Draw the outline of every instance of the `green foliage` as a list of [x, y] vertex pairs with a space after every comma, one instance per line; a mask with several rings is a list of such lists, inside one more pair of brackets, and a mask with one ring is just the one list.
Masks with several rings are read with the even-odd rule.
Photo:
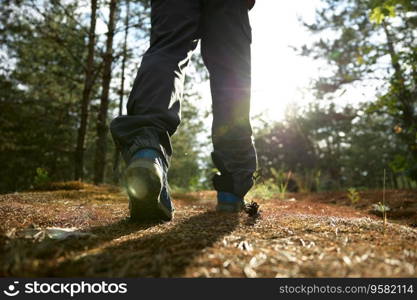
[[284, 199], [286, 195], [287, 190], [290, 178], [291, 178], [291, 171], [287, 174], [282, 170], [277, 171], [276, 169], [272, 168], [271, 169], [271, 173], [273, 177], [272, 179], [275, 184], [276, 184], [279, 196], [280, 199]]
[[[399, 151], [398, 155], [403, 156], [401, 169], [413, 180], [417, 180], [416, 164], [417, 160], [417, 112], [415, 108], [417, 104], [417, 50], [415, 42], [416, 38], [417, 20], [414, 13], [417, 9], [417, 2], [409, 0], [322, 0], [323, 7], [317, 11], [316, 21], [312, 24], [305, 24], [308, 29], [317, 36], [318, 40], [310, 45], [302, 47], [301, 54], [313, 57], [328, 63], [330, 72], [317, 78], [314, 87], [318, 99], [331, 99], [335, 96], [335, 92], [339, 92], [354, 83], [358, 86], [368, 86], [371, 81], [379, 84], [374, 99], [362, 99], [373, 103], [365, 109], [365, 114], [371, 117], [367, 120], [374, 123], [371, 119], [378, 118], [387, 129], [386, 142], [395, 140], [399, 145]], [[398, 158], [392, 166], [398, 165]], [[407, 155], [402, 154], [407, 151]]]
[[[263, 128], [260, 128], [255, 131], [255, 142], [258, 154], [258, 161], [262, 179], [270, 179], [281, 181], [276, 183], [285, 186], [285, 181], [281, 180], [283, 172], [287, 172], [291, 171], [296, 174], [304, 174], [315, 167], [317, 160], [316, 154], [313, 149], [310, 142], [303, 133], [299, 129], [296, 118], [289, 117], [284, 122], [269, 124], [265, 124]], [[291, 181], [286, 188], [293, 192], [295, 187], [295, 182]], [[278, 175], [277, 170], [281, 170]]]
[[249, 192], [245, 198], [249, 200], [262, 199], [268, 200], [272, 199], [277, 198], [277, 196], [281, 194], [282, 190], [280, 188], [274, 180], [270, 178], [266, 180], [261, 183], [257, 183]]
[[350, 201], [353, 205], [358, 203], [361, 199], [359, 194], [357, 190], [354, 188], [349, 188], [347, 191], [347, 196]]
[[388, 167], [392, 173], [387, 184], [393, 187], [401, 187], [403, 178], [406, 174], [404, 165], [408, 154], [406, 146], [401, 143], [396, 134], [391, 128], [392, 118], [388, 115], [369, 115], [365, 113], [369, 105], [363, 104], [356, 108], [350, 106], [338, 107], [332, 104], [327, 105], [317, 102], [303, 108], [297, 108], [287, 115], [286, 119], [281, 123], [275, 123], [255, 131], [256, 141], [263, 180], [276, 179], [276, 174], [273, 170], [284, 172], [292, 171], [292, 178], [288, 183], [287, 190], [294, 191], [294, 185], [298, 190], [305, 191], [336, 190], [348, 188], [380, 188], [382, 184], [380, 170]]
[[47, 185], [51, 181], [49, 176], [47, 170], [46, 170], [42, 168], [37, 168], [36, 171], [36, 175], [34, 178], [33, 182], [33, 186], [36, 188], [41, 188]]
[[298, 174], [297, 178], [296, 179], [297, 185], [298, 185], [301, 192], [304, 192], [319, 191], [323, 190], [323, 185], [322, 181], [324, 178], [324, 176], [322, 176], [322, 170], [320, 169], [310, 169], [312, 170], [307, 170], [302, 174]]
[[185, 98], [182, 104], [181, 113], [182, 121], [176, 133], [172, 138], [173, 155], [171, 161], [171, 166], [169, 172], [169, 180], [170, 184], [175, 190], [183, 192], [196, 190], [202, 187], [203, 169], [205, 167], [204, 162], [206, 158], [202, 156], [201, 148], [205, 146], [209, 139], [207, 138], [201, 142], [201, 138], [205, 136], [202, 113], [194, 103], [200, 101], [200, 96], [191, 89], [189, 81], [187, 79]]
[[[301, 53], [327, 62], [329, 73], [316, 79], [314, 90], [318, 100], [334, 98], [335, 94], [351, 84], [361, 82], [367, 85], [370, 80], [381, 82], [375, 99], [362, 99], [370, 103], [352, 107], [317, 101], [306, 107], [292, 107], [283, 122], [268, 124], [256, 130], [256, 143], [263, 180], [250, 193], [264, 198], [285, 197], [286, 192], [327, 190], [368, 187], [377, 188], [382, 185], [380, 170], [387, 169], [391, 172], [386, 184], [392, 187], [407, 187], [410, 178], [417, 180], [417, 48], [415, 44], [417, 24], [417, 2], [408, 0], [322, 0], [324, 5], [317, 13], [317, 21], [312, 24], [306, 24], [307, 28], [319, 38], [314, 44], [303, 47]], [[73, 176], [73, 154], [80, 118], [79, 104], [84, 82], [88, 18], [82, 13], [78, 1], [46, 1], [41, 7], [35, 0], [4, 1], [0, 7], [0, 51], [5, 58], [0, 69], [0, 160], [5, 164], [0, 170], [0, 192], [13, 191], [26, 188], [33, 184], [33, 171], [39, 166], [44, 166], [50, 181], [67, 180]], [[207, 153], [208, 134], [204, 132], [203, 114], [196, 104], [199, 99], [187, 78], [185, 99], [182, 111], [182, 123], [172, 141], [174, 150], [169, 176], [170, 183], [176, 189], [185, 191], [211, 187], [212, 164]], [[97, 37], [95, 69], [96, 82], [92, 91], [91, 118], [96, 118], [102, 55], [102, 37]], [[142, 38], [146, 37], [149, 22], [141, 19], [149, 13], [148, 1], [132, 1], [132, 14], [140, 17], [135, 33]], [[88, 127], [85, 154], [85, 173], [87, 179], [92, 177], [94, 151], [95, 127]], [[200, 76], [202, 80], [206, 78], [201, 60], [194, 61], [193, 77]], [[119, 70], [117, 58], [121, 55], [115, 46], [114, 64], [116, 77]], [[106, 165], [112, 163], [112, 154], [109, 150]], [[129, 61], [139, 59], [129, 50]], [[110, 97], [116, 99], [116, 92], [111, 89]], [[107, 141], [110, 150], [113, 144], [109, 137]], [[45, 174], [41, 172], [37, 177], [40, 181]], [[110, 103], [111, 110], [116, 103]]]
[[285, 199], [287, 194], [289, 185], [292, 179], [292, 172], [285, 172], [282, 170], [276, 170], [275, 168], [271, 168], [270, 171], [273, 176], [268, 178], [264, 177], [263, 179], [257, 180], [253, 188], [248, 192], [247, 198], [251, 200], [256, 199]]
[[395, 6], [393, 5], [389, 5], [388, 2], [393, 2], [391, 1], [387, 1], [381, 6], [379, 6], [372, 9], [372, 12], [370, 16], [370, 21], [371, 21], [377, 24], [381, 24], [384, 19], [388, 17], [395, 17], [396, 15]]
[[[74, 150], [80, 119], [80, 101], [84, 84], [85, 64], [87, 52], [88, 17], [78, 1], [46, 1], [40, 6], [38, 1], [23, 0], [21, 1], [3, 1], [0, 7], [0, 49], [2, 61], [0, 71], [0, 160], [5, 163], [0, 170], [0, 192], [6, 192], [27, 189], [33, 182], [33, 171], [40, 165], [49, 171], [49, 176], [53, 182], [72, 179], [74, 160]], [[96, 80], [91, 92], [92, 100], [90, 110], [92, 119], [96, 117], [100, 83], [102, 39], [98, 36], [96, 46], [97, 59], [94, 63], [94, 75]], [[85, 172], [87, 181], [92, 177], [92, 162], [94, 158], [95, 122], [89, 122], [85, 155]], [[146, 11], [139, 1], [133, 1], [132, 13], [141, 18]], [[142, 26], [137, 25], [133, 29], [139, 36], [146, 37]], [[109, 151], [105, 164], [110, 166], [113, 153]], [[117, 60], [119, 53], [115, 51], [115, 72], [117, 72]], [[110, 151], [114, 145], [109, 136], [108, 144]], [[112, 92], [110, 97], [118, 98]], [[111, 102], [110, 109], [116, 105]]]
[[0, 121], [0, 158], [5, 165], [0, 172], [0, 191], [11, 191], [27, 188], [32, 184], [33, 176], [32, 170], [41, 165], [49, 170], [49, 176], [54, 180], [68, 179], [72, 169], [72, 153], [78, 118], [78, 110], [76, 103], [81, 94], [83, 67], [79, 60], [85, 55], [84, 34], [83, 29], [76, 21], [77, 15], [76, 11], [77, 7], [72, 4], [57, 6], [48, 3], [43, 8], [35, 6], [31, 1], [21, 1], [1, 9], [9, 9], [14, 21], [2, 20], [2, 28], [0, 38], [4, 41], [10, 63], [6, 64], [0, 79], [1, 90], [0, 97], [0, 110], [2, 114]]
[[383, 214], [384, 214], [389, 211], [392, 210], [388, 206], [383, 204], [382, 202], [378, 202], [378, 203], [373, 205], [373, 208], [377, 211]]

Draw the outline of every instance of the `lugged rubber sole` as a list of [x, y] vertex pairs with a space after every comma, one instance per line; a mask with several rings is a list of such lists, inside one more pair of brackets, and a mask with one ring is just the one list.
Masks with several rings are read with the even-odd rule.
[[157, 165], [150, 161], [143, 159], [138, 159], [131, 164], [125, 171], [125, 182], [129, 197], [129, 203], [130, 219], [133, 221], [168, 221], [172, 219], [172, 213], [170, 212], [160, 204], [160, 196], [162, 188], [162, 175]]

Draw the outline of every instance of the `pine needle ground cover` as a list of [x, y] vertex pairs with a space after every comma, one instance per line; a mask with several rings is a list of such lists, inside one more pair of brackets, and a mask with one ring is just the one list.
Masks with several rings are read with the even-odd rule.
[[273, 199], [269, 200], [255, 199], [260, 206], [260, 216], [250, 216], [244, 213], [232, 215], [214, 212], [215, 194], [211, 192], [200, 192], [174, 195], [177, 210], [174, 222], [157, 224], [136, 224], [128, 221], [128, 206], [126, 194], [113, 187], [69, 184], [70, 188], [61, 183], [54, 190], [0, 195], [0, 276], [57, 277], [245, 277], [417, 277], [417, 239], [415, 199], [417, 195], [416, 191], [387, 191], [387, 198], [392, 209], [388, 215], [388, 223], [384, 228], [381, 216], [372, 210], [372, 205], [380, 200], [380, 191], [360, 192], [361, 200], [353, 206], [345, 193], [341, 192], [289, 195], [287, 200]]

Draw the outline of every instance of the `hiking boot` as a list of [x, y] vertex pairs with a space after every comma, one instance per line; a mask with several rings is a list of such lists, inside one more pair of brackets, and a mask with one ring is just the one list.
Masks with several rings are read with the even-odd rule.
[[173, 219], [174, 209], [170, 198], [167, 177], [168, 167], [161, 155], [158, 151], [151, 149], [142, 149], [135, 154], [130, 161], [124, 175], [125, 179], [125, 183], [129, 197], [129, 204], [130, 216], [132, 221], [168, 221]]
[[232, 212], [234, 213], [242, 211], [244, 208], [245, 203], [243, 199], [231, 193], [227, 192], [219, 192], [221, 191], [217, 192], [217, 205], [216, 210], [222, 212]]

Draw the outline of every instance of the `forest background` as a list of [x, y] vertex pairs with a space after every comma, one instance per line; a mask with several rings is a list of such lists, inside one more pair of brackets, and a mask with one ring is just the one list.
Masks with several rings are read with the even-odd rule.
[[[412, 0], [321, 0], [313, 21], [298, 20], [311, 36], [310, 41], [293, 49], [295, 54], [316, 61], [321, 67], [304, 91], [308, 98], [291, 101], [281, 119], [272, 119], [261, 113], [253, 116], [255, 143], [258, 151], [259, 165], [257, 184], [252, 193], [273, 194], [284, 190], [297, 191], [359, 190], [387, 188], [417, 188], [417, 2]], [[148, 45], [150, 2], [143, 0], [93, 0], [89, 1], [25, 0], [0, 0], [0, 193], [13, 192], [42, 187], [50, 182], [80, 180], [97, 184], [118, 184], [123, 167], [108, 131], [108, 122], [124, 111], [130, 87]], [[179, 192], [211, 189], [211, 178], [215, 170], [210, 160], [210, 110], [201, 104], [205, 95], [195, 86], [208, 81], [208, 75], [197, 52], [188, 70], [182, 113], [182, 124], [173, 139], [174, 154], [169, 175], [171, 188]], [[287, 84], [269, 71], [269, 81], [278, 86]], [[283, 99], [271, 96], [268, 102], [271, 106], [281, 105]], [[351, 103], [338, 100], [351, 94], [357, 97]], [[363, 89], [369, 92], [353, 94], [349, 91]]]

